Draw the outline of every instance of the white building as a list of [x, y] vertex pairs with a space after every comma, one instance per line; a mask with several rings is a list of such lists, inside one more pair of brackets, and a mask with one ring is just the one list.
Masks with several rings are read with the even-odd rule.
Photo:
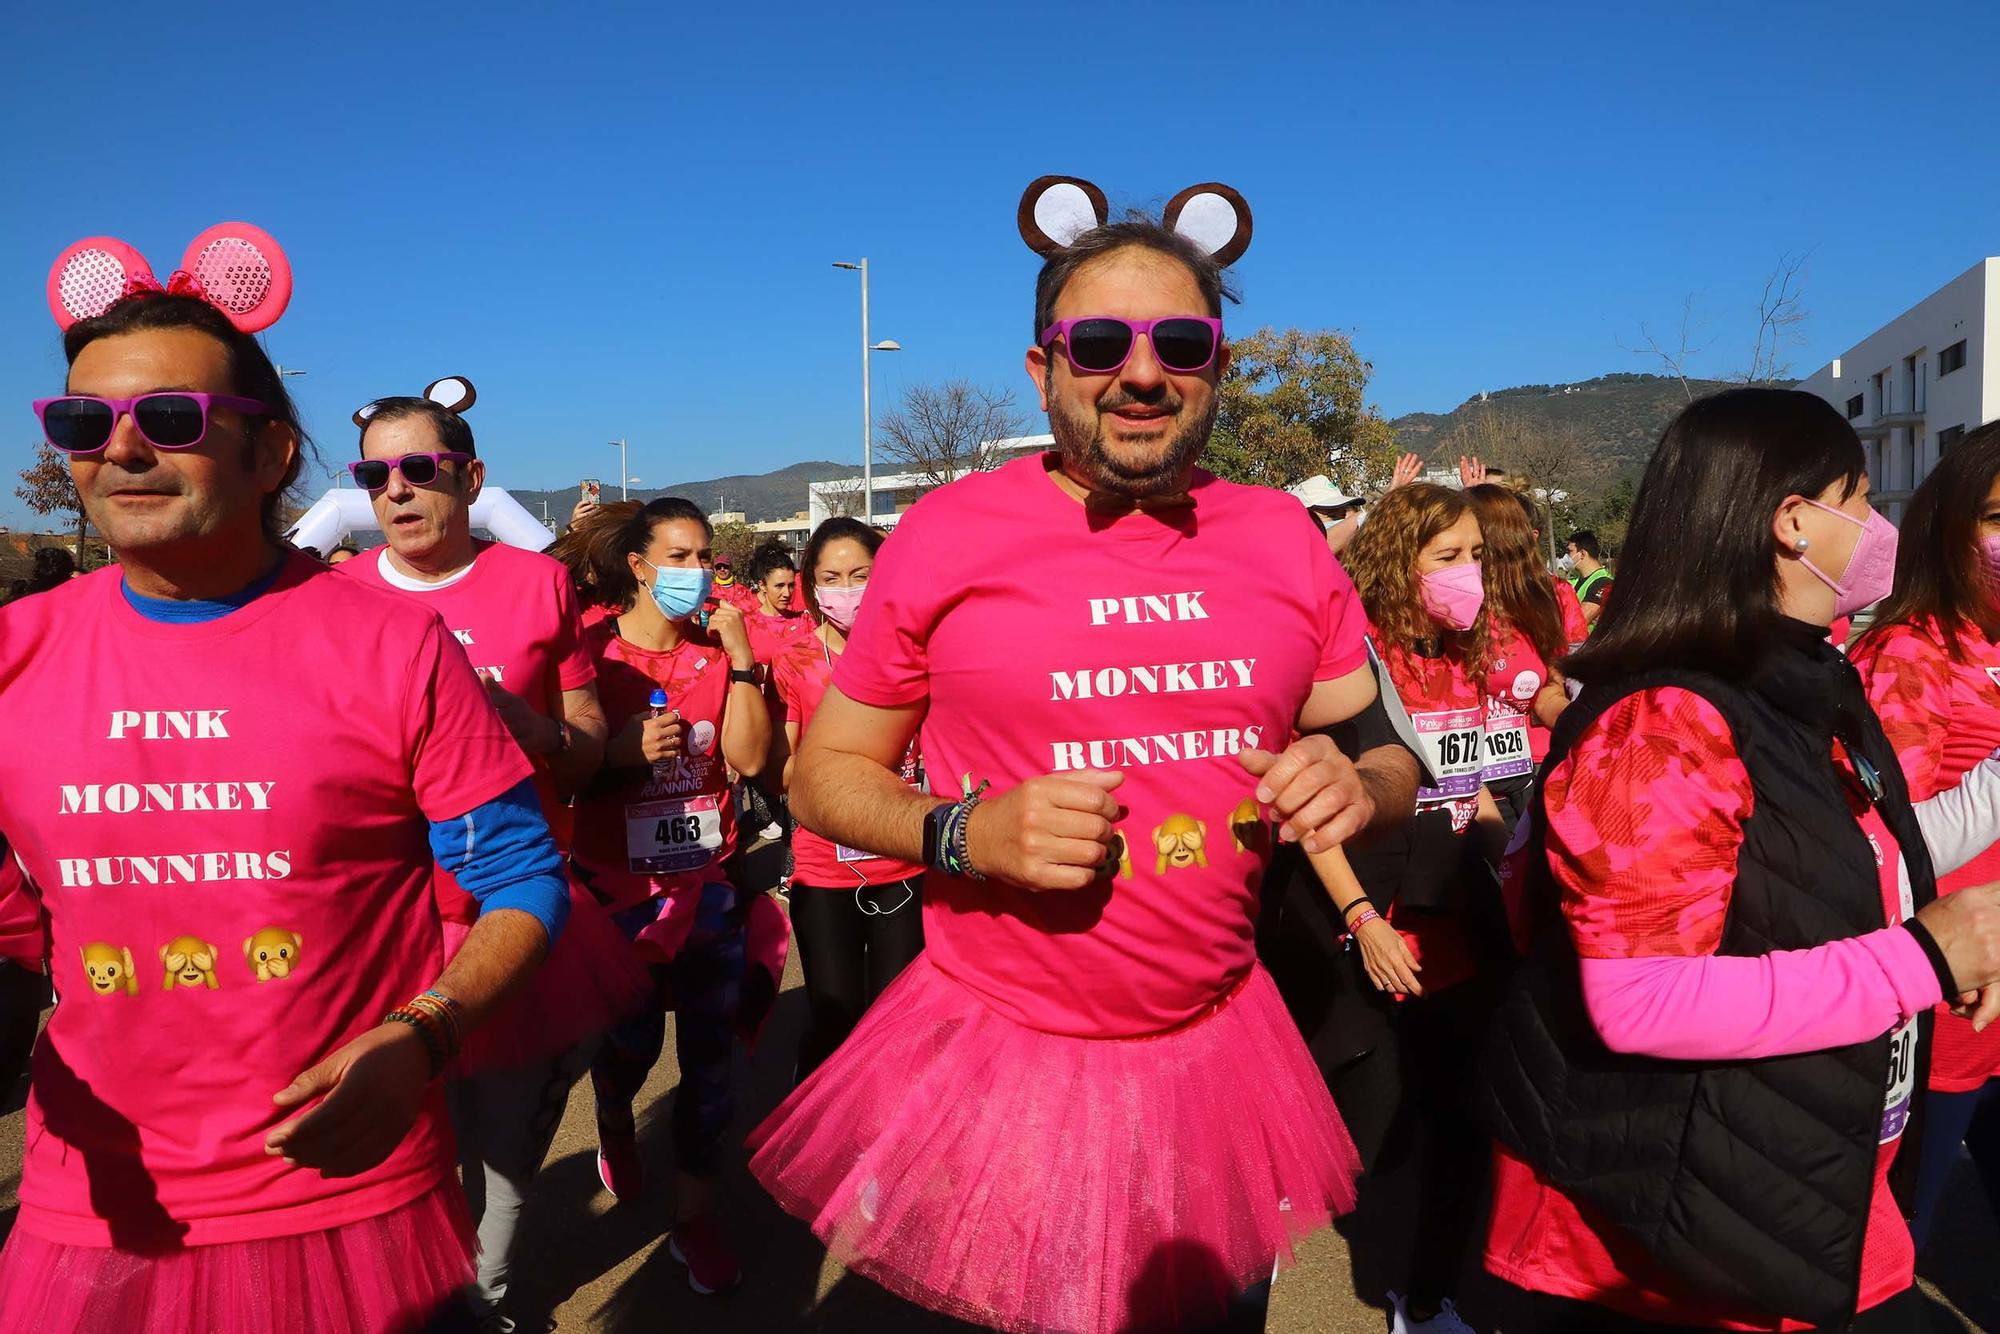
[[[918, 498], [935, 488], [926, 475], [914, 473], [876, 474], [872, 477], [873, 495], [872, 515], [875, 526], [885, 530], [894, 528], [900, 517]], [[827, 518], [840, 514], [862, 516], [863, 479], [858, 477], [809, 483], [807, 517], [810, 528], [815, 528]], [[1026, 452], [1052, 449], [1054, 441], [1050, 433], [988, 442], [982, 452], [1005, 460]]]
[[1800, 383], [1798, 387], [1826, 399], [1849, 419], [1862, 439], [1875, 500], [1891, 520], [1900, 521], [1909, 495], [1962, 435], [2000, 416], [2000, 259], [1988, 257]]

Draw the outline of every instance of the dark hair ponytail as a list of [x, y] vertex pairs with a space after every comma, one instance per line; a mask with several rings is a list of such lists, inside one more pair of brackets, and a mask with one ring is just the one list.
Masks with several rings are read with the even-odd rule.
[[691, 502], [677, 497], [661, 497], [648, 502], [626, 501], [602, 504], [575, 522], [548, 552], [568, 568], [581, 597], [588, 603], [624, 611], [630, 608], [640, 588], [626, 557], [645, 552], [657, 524], [674, 521], [697, 522], [710, 537], [713, 531], [705, 514]]

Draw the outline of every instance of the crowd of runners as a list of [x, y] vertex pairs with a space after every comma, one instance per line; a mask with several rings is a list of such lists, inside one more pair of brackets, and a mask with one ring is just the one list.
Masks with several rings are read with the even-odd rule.
[[[1684, 1329], [1917, 1331], [1914, 1267], [1962, 1145], [2000, 1203], [2000, 678], [2000, 423], [1966, 435], [1915, 494], [1900, 532], [1871, 509], [1862, 445], [1836, 409], [1807, 393], [1747, 387], [1693, 402], [1667, 428], [1645, 471], [1613, 581], [1600, 544], [1465, 460], [1458, 488], [1397, 476], [1365, 502], [1319, 477], [1291, 493], [1224, 482], [1200, 469], [1229, 355], [1223, 317], [1252, 214], [1228, 186], [1191, 186], [1158, 216], [1113, 217], [1090, 182], [1046, 176], [1020, 199], [1019, 230], [1040, 261], [1025, 368], [1055, 445], [937, 489], [883, 534], [849, 517], [729, 569], [703, 509], [681, 498], [583, 505], [546, 553], [475, 538], [470, 510], [486, 480], [463, 375], [363, 405], [343, 451], [386, 541], [319, 555], [288, 543], [283, 508], [312, 446], [259, 334], [282, 314], [293, 276], [275, 240], [241, 223], [210, 229], [163, 283], [130, 246], [96, 237], [63, 253], [48, 282], [69, 374], [35, 409], [116, 563], [78, 579], [50, 577], [0, 610], [0, 1088], [30, 1072], [19, 1211], [0, 1257], [0, 1331], [506, 1330], [519, 1221], [574, 1085], [590, 1080], [604, 1191], [671, 1197], [670, 1254], [703, 1295], [760, 1281], [716, 1197], [735, 1158], [845, 1266], [907, 1302], [1006, 1331], [1261, 1330], [1271, 1277], [1305, 1236], [1350, 1212], [1376, 1261], [1394, 1334], [1494, 1328], [1457, 1290], [1469, 1254], [1513, 1297], [1508, 1332]], [[737, 1118], [730, 1071], [770, 1010], [795, 944], [810, 1008], [790, 1096], [759, 1126]], [[678, 1061], [670, 1183], [646, 1180], [633, 1107], [671, 1031]], [[771, 837], [790, 842], [782, 899], [747, 882], [742, 854]]]

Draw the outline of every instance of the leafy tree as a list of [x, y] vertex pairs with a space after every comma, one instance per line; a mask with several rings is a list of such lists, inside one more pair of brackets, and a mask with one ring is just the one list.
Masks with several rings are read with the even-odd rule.
[[711, 546], [715, 556], [718, 560], [727, 560], [740, 572], [746, 566], [750, 555], [764, 538], [746, 523], [730, 520], [715, 524]]
[[1232, 363], [1220, 383], [1217, 424], [1203, 463], [1216, 474], [1236, 481], [1286, 488], [1323, 472], [1351, 494], [1371, 490], [1385, 482], [1395, 459], [1395, 436], [1385, 420], [1364, 399], [1373, 365], [1360, 357], [1347, 334], [1332, 330], [1266, 329], [1231, 342]]
[[66, 462], [61, 454], [46, 443], [37, 446], [35, 462], [20, 473], [23, 484], [16, 488], [16, 494], [36, 513], [46, 515], [57, 513], [75, 514], [77, 537], [76, 550], [80, 568], [84, 557], [87, 520], [85, 510]]

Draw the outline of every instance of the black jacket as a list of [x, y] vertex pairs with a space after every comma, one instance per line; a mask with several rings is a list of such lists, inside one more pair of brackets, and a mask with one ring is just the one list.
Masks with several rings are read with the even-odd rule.
[[[1531, 954], [1509, 984], [1490, 1041], [1481, 1096], [1493, 1133], [1563, 1190], [1636, 1238], [1657, 1260], [1705, 1293], [1817, 1324], [1840, 1325], [1855, 1312], [1891, 1055], [1888, 1033], [1836, 1050], [1746, 1061], [1696, 1063], [1613, 1054], [1598, 1038], [1582, 1004], [1577, 961], [1562, 923], [1541, 843], [1542, 799], [1537, 792], [1526, 894], [1537, 923]], [[1702, 695], [1725, 717], [1754, 790], [1719, 954], [1744, 956], [1811, 947], [1883, 928], [1884, 916], [1876, 856], [1852, 812], [1868, 765], [1879, 780], [1878, 810], [1901, 847], [1918, 908], [1935, 898], [1934, 876], [1898, 764], [1848, 660], [1814, 635], [1796, 631], [1749, 680], [1734, 684], [1697, 672], [1663, 671], [1587, 689], [1559, 720], [1543, 773], [1562, 761], [1586, 727], [1618, 701], [1645, 689], [1676, 685]], [[1927, 1015], [1916, 1048], [1915, 1090], [1920, 1108], [1929, 1051]], [[1905, 1143], [1898, 1153], [1900, 1187], [1918, 1158], [1916, 1143]], [[1866, 765], [1838, 763], [1834, 738]], [[1918, 1135], [1914, 1117], [1903, 1139]]]

